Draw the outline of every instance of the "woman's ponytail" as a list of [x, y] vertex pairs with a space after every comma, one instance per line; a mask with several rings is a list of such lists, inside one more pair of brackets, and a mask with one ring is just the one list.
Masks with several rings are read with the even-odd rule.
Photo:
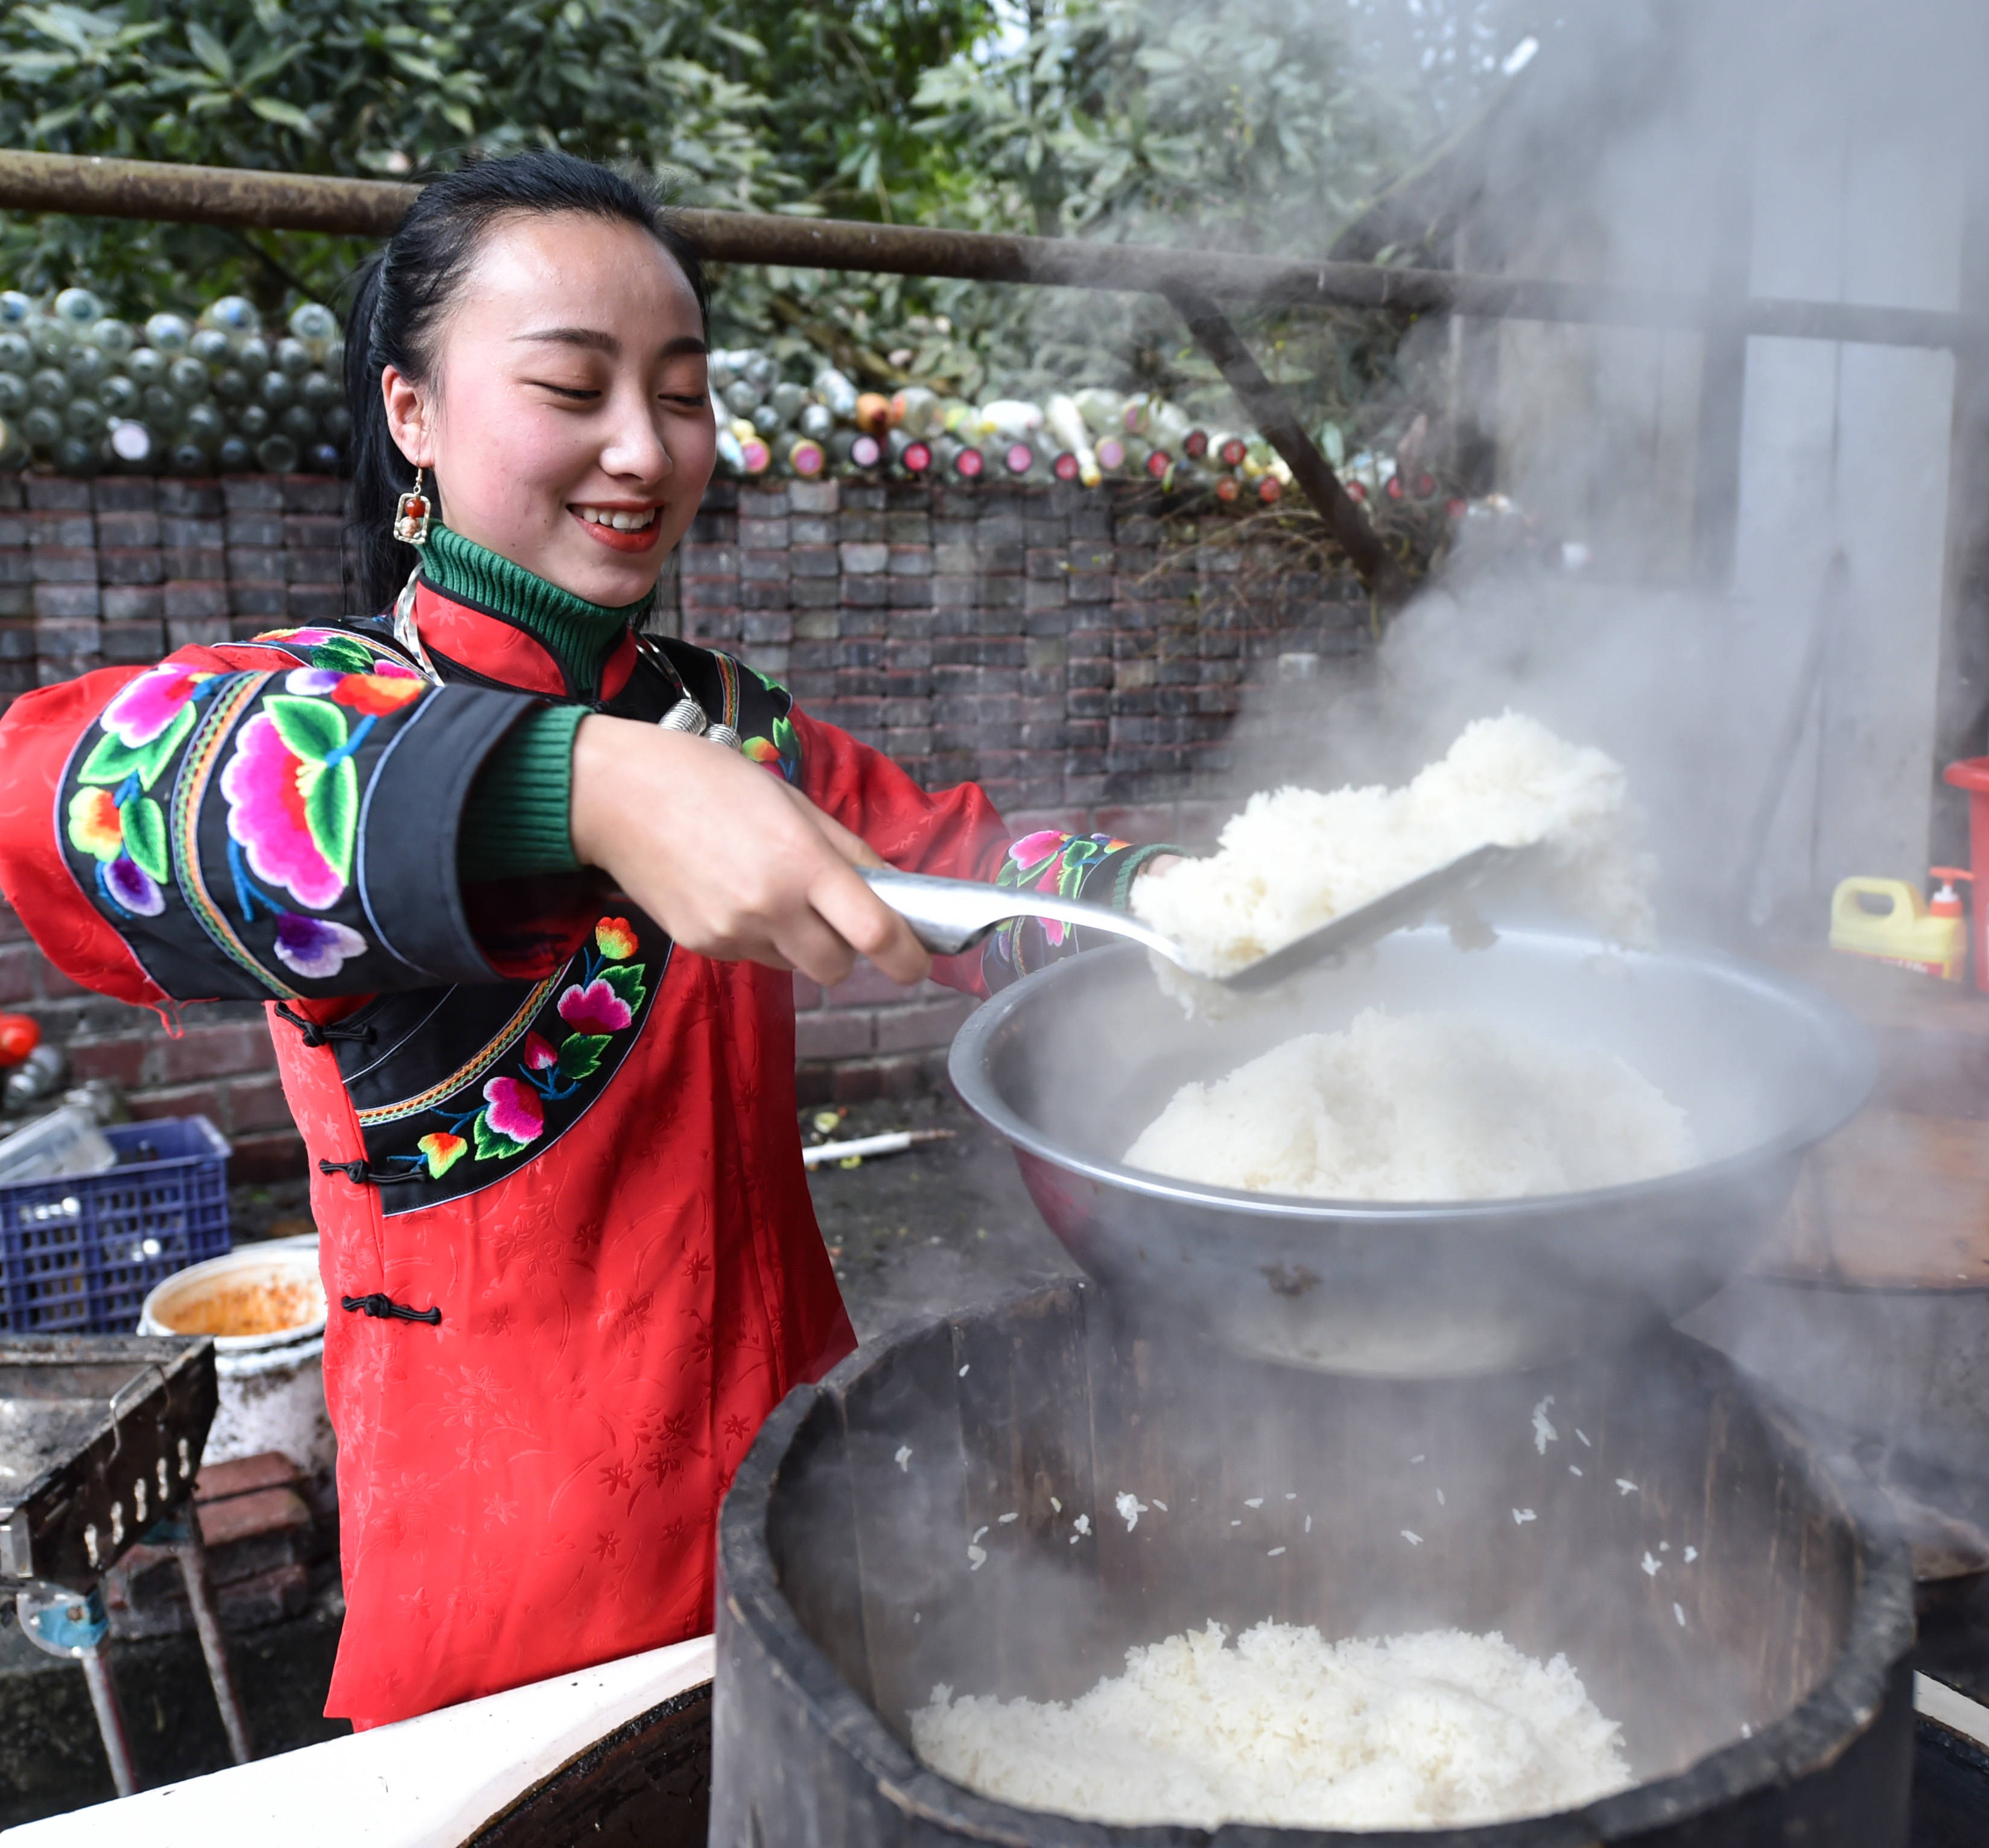
[[353, 419], [349, 450], [347, 559], [356, 581], [347, 585], [348, 613], [377, 614], [391, 604], [417, 559], [415, 550], [392, 536], [392, 515], [399, 494], [412, 484], [411, 472], [390, 432], [381, 383], [383, 362], [374, 355], [371, 337], [387, 256], [383, 251], [368, 259], [356, 275], [347, 320], [344, 367], [346, 399]]
[[[634, 225], [656, 239], [679, 266], [708, 324], [709, 293], [699, 251], [649, 193], [623, 174], [561, 152], [540, 150], [477, 162], [427, 184], [385, 249], [357, 271], [346, 327], [345, 387], [351, 418], [349, 557], [354, 560], [355, 614], [373, 614], [389, 608], [419, 557], [415, 549], [393, 538], [391, 525], [398, 496], [412, 486], [413, 472], [390, 432], [381, 384], [387, 365], [418, 384], [432, 377], [440, 321], [489, 227], [503, 217], [569, 212]], [[439, 481], [429, 489], [445, 516]]]

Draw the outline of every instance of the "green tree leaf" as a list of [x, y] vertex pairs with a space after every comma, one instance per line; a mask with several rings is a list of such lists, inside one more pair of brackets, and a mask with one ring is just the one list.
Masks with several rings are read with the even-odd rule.
[[126, 851], [134, 863], [157, 883], [164, 885], [168, 878], [168, 848], [166, 825], [160, 805], [148, 797], [141, 796], [123, 807], [120, 814]]
[[75, 59], [58, 53], [19, 53], [6, 58], [0, 65], [14, 81], [25, 84], [39, 83], [68, 73], [74, 68]]
[[235, 77], [234, 63], [224, 44], [198, 19], [188, 21], [186, 29], [187, 44], [202, 64], [224, 83], [232, 83]]
[[257, 95], [249, 99], [249, 107], [256, 116], [268, 122], [290, 127], [307, 136], [315, 137], [318, 132], [317, 126], [300, 107], [278, 98]]
[[[683, 204], [1322, 255], [1406, 155], [1455, 128], [1503, 83], [1496, 55], [1539, 22], [1520, 0], [1426, 0], [1391, 25], [1431, 53], [1415, 90], [1384, 87], [1361, 43], [1401, 8], [1267, 0], [1033, 0], [1020, 9], [964, 0], [100, 0], [0, 6], [0, 147], [394, 178], [487, 151], [542, 144], [642, 164], [665, 175]], [[714, 315], [722, 344], [762, 346], [798, 377], [829, 355], [859, 384], [893, 389], [914, 381], [978, 401], [1093, 384], [1175, 394], [1208, 427], [1234, 427], [1241, 416], [1166, 307], [1144, 297], [991, 289], [965, 282], [737, 267], [727, 268]], [[275, 327], [304, 290], [325, 299], [370, 246], [356, 238], [48, 215], [0, 215], [0, 274], [36, 293], [86, 283], [127, 319], [245, 293]], [[1394, 371], [1398, 323], [1352, 316], [1276, 318], [1252, 324], [1309, 428], [1331, 419], [1355, 454], [1384, 428], [1404, 390]]]

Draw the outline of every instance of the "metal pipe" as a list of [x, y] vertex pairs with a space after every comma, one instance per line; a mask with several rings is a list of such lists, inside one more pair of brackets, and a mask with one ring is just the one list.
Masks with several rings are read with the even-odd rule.
[[120, 1701], [109, 1673], [107, 1643], [77, 1650], [117, 1794], [121, 1798], [134, 1795], [140, 1789]]
[[148, 161], [0, 151], [0, 210], [42, 212], [384, 237], [391, 235], [420, 190], [411, 184]]
[[185, 1538], [175, 1540], [170, 1548], [178, 1563], [200, 1644], [235, 1764], [246, 1764], [255, 1756], [211, 1582], [197, 1508], [188, 1508], [184, 1516]]
[[[1760, 297], [1720, 305], [1695, 294], [1349, 263], [687, 208], [677, 217], [715, 262], [939, 276], [988, 282], [1163, 293], [1177, 287], [1269, 306], [1387, 310], [1401, 313], [1687, 330], [1734, 324], [1750, 335], [1918, 347], [1947, 347], [1989, 337], [1980, 324], [1953, 313]], [[0, 210], [116, 216], [371, 236], [390, 235], [419, 188], [399, 183], [0, 150]]]
[[1312, 503], [1367, 587], [1384, 609], [1394, 609], [1405, 601], [1412, 587], [1398, 563], [1345, 489], [1323, 453], [1299, 423], [1284, 394], [1266, 375], [1230, 321], [1207, 294], [1177, 284], [1165, 292], [1198, 342], [1214, 362], [1252, 421], [1290, 468], [1295, 481]]

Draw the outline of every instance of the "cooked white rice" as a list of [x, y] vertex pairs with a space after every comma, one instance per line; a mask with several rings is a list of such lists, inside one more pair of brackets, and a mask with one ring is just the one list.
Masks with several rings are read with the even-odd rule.
[[1581, 916], [1620, 941], [1639, 944], [1651, 937], [1653, 861], [1638, 846], [1621, 767], [1601, 750], [1567, 744], [1535, 719], [1510, 711], [1469, 725], [1442, 760], [1428, 766], [1404, 788], [1347, 787], [1326, 792], [1293, 787], [1255, 794], [1222, 830], [1218, 852], [1138, 879], [1130, 893], [1134, 913], [1180, 943], [1202, 973], [1218, 976], [1482, 844], [1543, 845], [1542, 881]]
[[1618, 1056], [1553, 1041], [1485, 1016], [1438, 1013], [1394, 1016], [1370, 1009], [1343, 1031], [1293, 1038], [1211, 1083], [1187, 1083], [1126, 1152], [1128, 1166], [1206, 1185], [1329, 1199], [1450, 1201], [1571, 1192], [1644, 1180], [1686, 1168], [1695, 1155], [1685, 1114]]
[[988, 1796], [1028, 1807], [1120, 1824], [1174, 1823], [1211, 1828], [1226, 1821], [1350, 1830], [1468, 1826], [1566, 1809], [1623, 1788], [1632, 1782], [1618, 1726], [1599, 1714], [1565, 1657], [1541, 1664], [1495, 1634], [1476, 1636], [1452, 1630], [1327, 1643], [1316, 1629], [1264, 1623], [1244, 1632], [1230, 1649], [1220, 1624], [1128, 1652], [1127, 1671], [1066, 1705], [934, 1691], [931, 1704], [911, 1714], [914, 1748], [928, 1765]]

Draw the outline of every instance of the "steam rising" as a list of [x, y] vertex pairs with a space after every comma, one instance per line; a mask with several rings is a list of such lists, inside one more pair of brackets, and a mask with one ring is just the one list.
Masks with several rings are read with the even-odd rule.
[[[1950, 350], [1745, 335], [1718, 310], [1766, 296], [1957, 312], [1989, 306], [1989, 164], [1979, 127], [1989, 9], [1951, 0], [1875, 8], [1848, 0], [1611, 0], [1520, 19], [1498, 57], [1537, 37], [1498, 105], [1394, 201], [1429, 259], [1472, 270], [1709, 296], [1709, 326], [1667, 328], [1429, 321], [1404, 351], [1443, 395], [1442, 441], [1514, 503], [1510, 522], [1466, 524], [1446, 575], [1396, 619], [1371, 657], [1263, 692], [1236, 732], [1229, 791], [1402, 785], [1475, 721], [1510, 707], [1618, 763], [1648, 821], [1665, 936], [1819, 943], [1829, 889], [1852, 872], [1915, 878], [1957, 852], [1958, 800], [1937, 784], [1943, 761], [1989, 749], [1976, 567], [1989, 506], [1979, 475], [1949, 476], [1957, 432], [1976, 443]], [[997, 1528], [981, 1592], [1013, 1582], [1032, 1630], [1091, 1645], [998, 1660], [994, 1648], [928, 1652], [879, 1702], [896, 1719], [929, 1701], [935, 1680], [1037, 1701], [1079, 1698], [1126, 1650], [1216, 1619], [1236, 1632], [1283, 1616], [1343, 1637], [1494, 1623], [1540, 1655], [1564, 1647], [1601, 1711], [1623, 1719], [1637, 1774], [1661, 1775], [1767, 1725], [1828, 1670], [1837, 1639], [1822, 1639], [1787, 1687], [1759, 1680], [1763, 1602], [1799, 1589], [1763, 1571], [1722, 1604], [1700, 1589], [1770, 1558], [1772, 1510], [1713, 1532], [1702, 1472], [1721, 1440], [1637, 1376], [1584, 1398], [1575, 1374], [1374, 1387], [1335, 1381], [1329, 1418], [1275, 1372], [1240, 1370], [1211, 1345], [1170, 1359], [1192, 1383], [1157, 1403], [1144, 1358], [1137, 1416], [1109, 1449], [1110, 1490], [1177, 1512], [1092, 1522], [1076, 1466], [1045, 1471], [1044, 1550], [1071, 1562], [1068, 1582], [1018, 1552], [1028, 1525]], [[1979, 1385], [1981, 1295], [1784, 1291], [1757, 1282], [1728, 1292], [1690, 1325], [1818, 1406], [1846, 1432], [1874, 1417], [1880, 1445], [1947, 1444], [1978, 1475], [1989, 1467]], [[1713, 1151], [1781, 1075], [1726, 1075], [1693, 1126]], [[1718, 1458], [1737, 1491], [1759, 1488], [1772, 1466], [1754, 1454]], [[1140, 1046], [1113, 1048], [1127, 1094], [1153, 1091]], [[1472, 1576], [1495, 1548], [1516, 1561], [1492, 1596]], [[1151, 1588], [1137, 1626], [1110, 1603], [1113, 1586]], [[1103, 1119], [1108, 1080], [1092, 1068], [1082, 1105]], [[1182, 1534], [1163, 1575], [1141, 1549]], [[934, 1491], [932, 1521], [958, 1521], [956, 1500]], [[938, 1438], [895, 1481], [913, 1491]], [[950, 1563], [978, 1524], [945, 1528]], [[1674, 1096], [1694, 1089], [1682, 1071], [1658, 1075]], [[1478, 1422], [1496, 1401], [1505, 1447]], [[1171, 1056], [1178, 1020], [1153, 1029]], [[1109, 1574], [1078, 1578], [1109, 1547]]]
[[[1356, 10], [1398, 39], [1393, 73], [1413, 92], [1433, 32], [1496, 59], [1539, 41], [1484, 116], [1460, 100], [1445, 116], [1450, 147], [1381, 205], [1359, 255], [1394, 241], [1408, 261], [1709, 299], [1706, 327], [1431, 320], [1409, 336], [1401, 363], [1442, 405], [1430, 441], [1479, 469], [1472, 489], [1510, 497], [1510, 517], [1465, 522], [1447, 571], [1394, 621], [1376, 653], [1265, 693], [1238, 736], [1237, 793], [1296, 781], [1317, 788], [1403, 781], [1472, 719], [1510, 705], [1622, 764], [1662, 868], [1657, 910], [1667, 937], [1720, 940], [1751, 953], [1821, 943], [1830, 891], [1853, 873], [1923, 880], [1930, 864], [1965, 859], [1963, 799], [1939, 778], [1946, 762], [1989, 750], [1989, 658], [1982, 590], [1989, 521], [1983, 452], [1989, 406], [1949, 348], [1750, 336], [1720, 318], [1749, 298], [1852, 303], [1980, 316], [1989, 309], [1989, 161], [1978, 86], [1989, 60], [1989, 8], [1960, 0], [1873, 8], [1849, 0], [1648, 0], [1537, 8], [1377, 0]], [[1989, 1463], [1980, 1356], [1989, 1337], [1977, 1217], [1967, 1251], [1885, 1279], [1882, 1294], [1812, 1238], [1802, 1288], [1763, 1280], [1736, 1287], [1689, 1324], [1775, 1381], [1915, 1504], [1926, 1557], [1989, 1559]], [[1880, 1118], [1872, 1138], [1899, 1145], [1890, 1172], [1926, 1173], [1915, 1119]], [[1912, 1079], [1919, 1093], [1962, 1098], [1975, 1081], [1925, 1052]], [[1923, 1218], [1943, 1209], [1918, 1183], [1886, 1210]]]
[[1293, 742], [1250, 754], [1275, 696], [1242, 731], [1235, 790], [1398, 781], [1435, 756], [1462, 723], [1510, 703], [1618, 760], [1650, 815], [1666, 879], [1659, 912], [1673, 930], [1728, 939], [1767, 924], [1814, 933], [1821, 900], [1852, 872], [1913, 878], [1959, 852], [1960, 800], [1937, 782], [1942, 761], [1984, 750], [1985, 679], [1947, 606], [1981, 539], [1989, 496], [1949, 476], [1957, 408], [1955, 360], [1948, 350], [1748, 337], [1720, 327], [1721, 310], [1753, 296], [1953, 312], [1964, 307], [1970, 188], [1987, 197], [1974, 75], [1989, 66], [1989, 11], [1954, 0], [1872, 8], [1845, 0], [1673, 0], [1533, 9], [1439, 0], [1379, 0], [1357, 11], [1401, 40], [1392, 75], [1412, 93], [1442, 22], [1493, 61], [1536, 37], [1540, 49], [1496, 90], [1489, 112], [1453, 103], [1449, 145], [1378, 205], [1347, 250], [1394, 244], [1405, 261], [1712, 300], [1711, 329], [1432, 320], [1411, 333], [1401, 364], [1439, 415], [1428, 442], [1514, 503], [1526, 545], [1467, 522], [1450, 570], [1394, 624], [1377, 661], [1306, 683]]

